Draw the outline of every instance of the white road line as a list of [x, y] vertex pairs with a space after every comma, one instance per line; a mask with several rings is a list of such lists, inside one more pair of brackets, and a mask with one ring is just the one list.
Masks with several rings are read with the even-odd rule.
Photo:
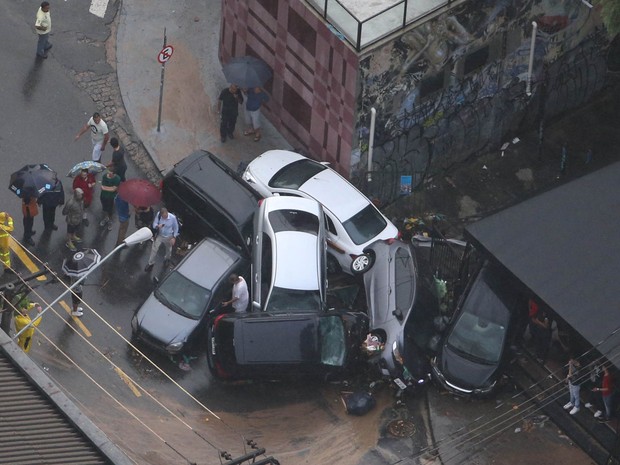
[[101, 18], [105, 18], [104, 17], [107, 7], [109, 0], [91, 0], [91, 4], [89, 10], [89, 12]]

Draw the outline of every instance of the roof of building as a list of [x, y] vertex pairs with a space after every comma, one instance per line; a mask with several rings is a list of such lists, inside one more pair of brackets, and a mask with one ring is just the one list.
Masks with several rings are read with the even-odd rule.
[[91, 465], [128, 465], [132, 463], [67, 397], [49, 378], [4, 332], [0, 330], [0, 464]]
[[466, 235], [478, 247], [489, 253], [587, 340], [619, 367], [620, 321], [619, 297], [617, 283], [620, 270], [620, 161], [504, 210], [467, 227]]

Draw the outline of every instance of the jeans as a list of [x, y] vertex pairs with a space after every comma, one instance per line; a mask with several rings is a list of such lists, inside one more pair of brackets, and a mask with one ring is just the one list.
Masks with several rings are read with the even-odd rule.
[[38, 36], [37, 51], [37, 55], [41, 56], [45, 56], [46, 52], [50, 47], [49, 40], [49, 34], [39, 34]]
[[610, 418], [612, 415], [612, 401], [613, 395], [608, 395], [610, 396], [602, 396], [603, 404], [604, 402], [606, 418]]
[[580, 385], [576, 385], [572, 384], [569, 382], [568, 384], [570, 396], [570, 401], [576, 408], [580, 408]]

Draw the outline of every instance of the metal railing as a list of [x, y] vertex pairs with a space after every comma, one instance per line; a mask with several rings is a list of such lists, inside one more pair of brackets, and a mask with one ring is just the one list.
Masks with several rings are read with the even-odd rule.
[[335, 32], [359, 51], [386, 36], [405, 27], [414, 21], [432, 13], [438, 9], [458, 0], [395, 0], [393, 4], [376, 13], [364, 19], [359, 19], [346, 5], [346, 0], [305, 0], [320, 16], [334, 28]]

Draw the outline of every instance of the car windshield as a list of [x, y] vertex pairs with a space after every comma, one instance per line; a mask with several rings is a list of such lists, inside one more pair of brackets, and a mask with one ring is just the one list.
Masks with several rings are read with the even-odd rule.
[[499, 362], [502, 352], [503, 343], [506, 332], [505, 326], [480, 316], [476, 316], [470, 313], [464, 312], [459, 318], [450, 335], [447, 341], [448, 345], [453, 349], [467, 357], [486, 364], [494, 364]]
[[368, 206], [343, 223], [344, 228], [351, 239], [356, 245], [359, 245], [365, 243], [379, 235], [385, 228], [387, 224], [385, 219], [373, 205], [369, 204]]
[[320, 318], [319, 329], [319, 333], [321, 348], [321, 363], [326, 365], [335, 366], [344, 366], [346, 355], [345, 332], [341, 317], [335, 316], [328, 316]]
[[274, 286], [265, 311], [278, 312], [318, 312], [322, 310], [322, 304], [319, 290], [295, 290], [282, 288]]
[[155, 291], [156, 298], [165, 305], [176, 312], [194, 319], [199, 319], [204, 312], [211, 295], [210, 291], [198, 285], [175, 270], [169, 275]]
[[327, 168], [326, 166], [308, 159], [303, 159], [292, 163], [282, 168], [273, 176], [269, 182], [270, 187], [277, 188], [297, 189], [313, 176]]
[[269, 213], [269, 221], [275, 233], [286, 231], [298, 231], [318, 235], [319, 227], [319, 218], [315, 215], [311, 213], [303, 211], [290, 209], [288, 210], [276, 210]]

